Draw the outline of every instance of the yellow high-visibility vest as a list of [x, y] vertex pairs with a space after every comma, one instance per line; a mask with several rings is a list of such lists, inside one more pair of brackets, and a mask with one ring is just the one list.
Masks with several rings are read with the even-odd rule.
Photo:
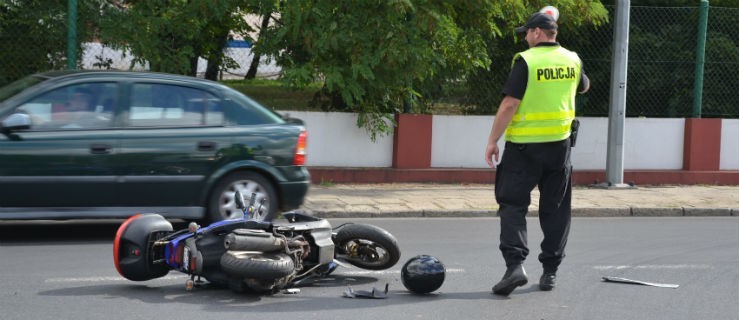
[[577, 54], [559, 46], [537, 46], [529, 49], [514, 56], [514, 60], [520, 55], [526, 62], [528, 66], [528, 79], [526, 91], [514, 116], [505, 133], [506, 140], [517, 143], [534, 143], [560, 141], [569, 137], [572, 121], [575, 117], [575, 97], [580, 80], [581, 67], [582, 63]]

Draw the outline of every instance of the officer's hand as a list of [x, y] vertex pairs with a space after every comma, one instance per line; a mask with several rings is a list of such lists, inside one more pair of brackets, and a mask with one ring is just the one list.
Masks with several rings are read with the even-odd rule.
[[487, 163], [490, 167], [494, 169], [495, 167], [495, 163], [498, 163], [499, 149], [497, 143], [488, 143], [485, 153], [485, 159]]

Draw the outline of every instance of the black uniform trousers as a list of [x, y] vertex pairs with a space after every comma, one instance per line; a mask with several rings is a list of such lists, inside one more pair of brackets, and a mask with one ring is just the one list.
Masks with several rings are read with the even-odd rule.
[[565, 255], [564, 251], [569, 233], [571, 214], [571, 187], [570, 139], [555, 142], [518, 144], [507, 141], [502, 158], [496, 172], [495, 195], [499, 205], [500, 227], [500, 249], [507, 266], [522, 264], [528, 254], [526, 216], [531, 200], [531, 192], [537, 185], [540, 193], [539, 206], [539, 221], [544, 236], [539, 257], [545, 272], [556, 272]]

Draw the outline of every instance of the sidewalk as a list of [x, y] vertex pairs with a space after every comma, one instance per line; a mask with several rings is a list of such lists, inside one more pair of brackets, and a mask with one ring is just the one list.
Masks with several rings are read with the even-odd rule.
[[[401, 184], [352, 184], [312, 185], [305, 202], [301, 208], [318, 216], [328, 218], [352, 217], [495, 217], [498, 206], [494, 198], [493, 185], [473, 184]], [[640, 186], [628, 189], [607, 189], [578, 186], [573, 189], [572, 216], [591, 217], [624, 216], [739, 216], [739, 186], [687, 185], [677, 186]], [[532, 202], [528, 216], [536, 216], [538, 212], [538, 189], [532, 191]]]

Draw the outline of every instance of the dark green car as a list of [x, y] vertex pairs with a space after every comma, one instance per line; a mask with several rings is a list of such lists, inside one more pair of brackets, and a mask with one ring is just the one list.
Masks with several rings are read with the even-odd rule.
[[122, 218], [138, 213], [155, 212], [170, 218], [213, 221], [239, 217], [241, 213], [233, 202], [237, 189], [249, 200], [254, 193], [256, 203], [263, 206], [255, 218], [270, 220], [281, 211], [296, 208], [302, 204], [310, 184], [310, 176], [305, 166], [306, 130], [298, 119], [285, 119], [235, 90], [215, 82], [189, 77], [156, 73], [105, 71], [59, 71], [32, 75], [0, 88], [0, 219], [43, 219]]

